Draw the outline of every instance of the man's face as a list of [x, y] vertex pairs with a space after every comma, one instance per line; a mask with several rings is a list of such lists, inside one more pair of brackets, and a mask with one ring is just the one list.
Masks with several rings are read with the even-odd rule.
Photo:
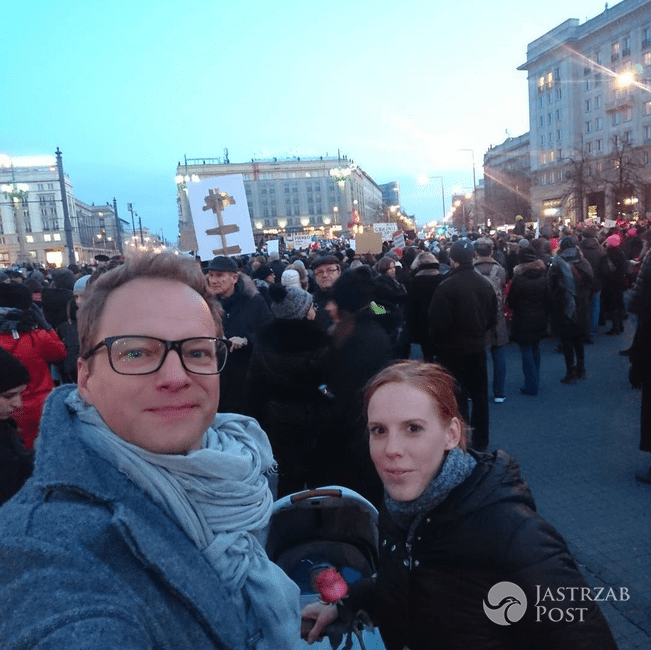
[[339, 265], [335, 264], [323, 264], [315, 269], [314, 273], [317, 285], [322, 290], [327, 290], [331, 288], [340, 275], [341, 271]]
[[224, 298], [231, 296], [234, 292], [236, 284], [238, 280], [238, 274], [228, 271], [214, 271], [210, 270], [208, 277], [208, 283], [210, 291], [217, 296]]
[[[177, 352], [170, 350], [160, 370], [148, 375], [121, 375], [113, 371], [109, 363], [107, 347], [101, 347], [89, 360], [78, 361], [78, 381], [79, 391], [84, 400], [95, 407], [111, 430], [125, 440], [155, 453], [184, 454], [200, 446], [202, 435], [214, 419], [219, 403], [220, 375], [197, 375], [184, 370]], [[146, 335], [168, 340], [176, 340], [194, 337], [216, 337], [218, 333], [209, 308], [203, 298], [187, 285], [175, 281], [144, 278], [131, 281], [112, 292], [106, 302], [94, 346], [107, 337], [122, 335]]]

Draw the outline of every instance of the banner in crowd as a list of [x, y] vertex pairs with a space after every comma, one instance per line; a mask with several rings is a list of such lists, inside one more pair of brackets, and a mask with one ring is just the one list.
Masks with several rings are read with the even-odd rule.
[[188, 182], [187, 187], [190, 206], [198, 247], [198, 253], [202, 259], [206, 260], [218, 255], [230, 255], [249, 254], [255, 252], [255, 246], [242, 175], [234, 174], [203, 179], [199, 182]]
[[383, 239], [380, 233], [374, 232], [366, 229], [363, 233], [360, 233], [355, 236], [355, 251], [360, 254], [372, 253], [375, 254], [382, 252], [382, 247]]
[[394, 233], [398, 230], [397, 223], [383, 223], [373, 223], [373, 230], [376, 232], [381, 234], [383, 241], [392, 241]]

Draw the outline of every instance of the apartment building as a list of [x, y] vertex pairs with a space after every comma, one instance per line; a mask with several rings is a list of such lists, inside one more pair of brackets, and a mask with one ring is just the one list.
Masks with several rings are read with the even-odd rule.
[[530, 134], [531, 199], [533, 216], [559, 218], [567, 222], [576, 222], [587, 218], [612, 219], [622, 216], [645, 216], [651, 209], [651, 3], [647, 0], [624, 0], [582, 24], [576, 19], [569, 19], [528, 45], [526, 62], [517, 69], [528, 72]]
[[67, 205], [76, 262], [90, 262], [96, 254], [105, 253], [112, 255], [119, 253], [115, 213], [112, 205], [97, 206], [85, 204], [74, 197], [73, 186], [68, 175], [64, 174], [64, 192], [62, 193], [55, 156], [11, 157], [0, 154], [0, 268], [16, 263], [32, 262], [60, 267], [69, 264], [64, 219], [63, 200]]

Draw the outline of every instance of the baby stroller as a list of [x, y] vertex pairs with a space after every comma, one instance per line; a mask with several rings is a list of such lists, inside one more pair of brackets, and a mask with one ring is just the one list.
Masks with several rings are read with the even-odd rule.
[[[377, 511], [373, 505], [354, 491], [343, 487], [330, 486], [288, 495], [275, 502], [266, 547], [270, 559], [280, 566], [301, 589], [301, 608], [319, 598], [314, 583], [319, 573], [328, 567], [335, 567], [349, 585], [374, 574], [377, 569], [377, 554], [378, 540]], [[383, 648], [379, 635], [356, 634], [361, 648]], [[336, 630], [331, 637], [331, 641], [338, 636]]]

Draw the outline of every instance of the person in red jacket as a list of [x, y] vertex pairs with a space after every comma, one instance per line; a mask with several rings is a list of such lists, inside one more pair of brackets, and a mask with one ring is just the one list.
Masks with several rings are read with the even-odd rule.
[[64, 345], [54, 330], [47, 324], [40, 309], [33, 304], [30, 290], [18, 283], [1, 283], [0, 288], [0, 346], [13, 355], [27, 368], [31, 379], [22, 396], [23, 408], [14, 416], [26, 448], [31, 450], [38, 433], [38, 427], [45, 399], [54, 387], [48, 364], [60, 362], [65, 358], [66, 352]]

